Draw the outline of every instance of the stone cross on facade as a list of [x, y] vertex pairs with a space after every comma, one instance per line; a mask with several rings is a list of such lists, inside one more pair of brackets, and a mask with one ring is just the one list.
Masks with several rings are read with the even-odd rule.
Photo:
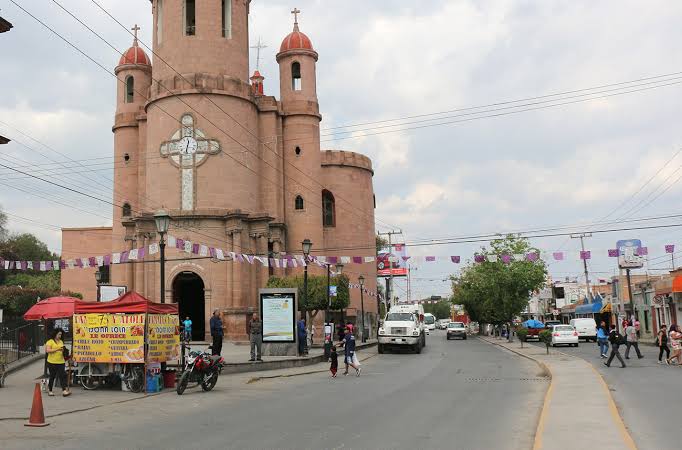
[[220, 144], [217, 140], [207, 139], [202, 131], [196, 128], [193, 116], [189, 114], [184, 114], [181, 119], [181, 129], [176, 131], [169, 141], [163, 142], [160, 147], [161, 156], [170, 160], [173, 165], [181, 169], [181, 209], [189, 211], [195, 209], [196, 191], [196, 168], [207, 160], [209, 156], [220, 153], [221, 149]]
[[130, 29], [134, 32], [134, 44], [132, 45], [137, 46], [138, 44], [138, 32], [141, 28], [136, 24], [135, 25], [133, 28]]

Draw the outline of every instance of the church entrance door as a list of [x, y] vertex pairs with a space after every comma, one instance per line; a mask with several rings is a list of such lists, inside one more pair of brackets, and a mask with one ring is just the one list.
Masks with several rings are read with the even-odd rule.
[[173, 301], [178, 304], [179, 310], [180, 322], [184, 321], [187, 316], [192, 320], [192, 340], [205, 340], [205, 307], [204, 284], [200, 276], [192, 272], [182, 272], [176, 276], [172, 284], [173, 296]]

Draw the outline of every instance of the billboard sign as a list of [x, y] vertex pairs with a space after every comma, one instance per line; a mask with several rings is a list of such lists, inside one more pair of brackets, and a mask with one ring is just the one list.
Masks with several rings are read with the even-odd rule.
[[381, 277], [398, 276], [407, 276], [407, 264], [408, 258], [405, 244], [392, 244], [390, 251], [388, 246], [381, 249], [377, 256], [377, 276]]
[[288, 289], [262, 289], [260, 292], [260, 305], [263, 328], [263, 343], [292, 343], [296, 342], [296, 323], [295, 319], [297, 306], [296, 301], [296, 290]]
[[635, 239], [623, 240], [617, 241], [618, 257], [618, 264], [620, 268], [640, 268], [644, 266], [644, 257], [639, 255], [639, 250], [642, 246], [641, 240]]
[[109, 302], [114, 300], [125, 294], [127, 291], [127, 286], [122, 286], [100, 285], [100, 302]]

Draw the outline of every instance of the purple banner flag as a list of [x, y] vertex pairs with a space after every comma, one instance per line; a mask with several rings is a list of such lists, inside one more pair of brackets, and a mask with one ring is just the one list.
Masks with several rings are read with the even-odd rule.
[[675, 245], [665, 245], [665, 249], [666, 253], [674, 253], [675, 249]]
[[509, 264], [511, 261], [511, 256], [509, 255], [503, 255], [502, 254], [501, 259], [504, 264]]
[[111, 265], [111, 255], [104, 255], [103, 260], [103, 264], [104, 266], [108, 266]]
[[485, 260], [485, 256], [483, 255], [475, 255], [474, 260], [477, 263], [483, 263]]
[[192, 247], [192, 253], [195, 254], [199, 254], [200, 245], [198, 244], [193, 244]]
[[456, 264], [459, 264], [461, 260], [460, 256], [451, 256], [451, 261]]
[[531, 262], [534, 262], [539, 260], [539, 254], [535, 252], [531, 252], [533, 253], [529, 253], [526, 255], [526, 259]]
[[185, 241], [182, 239], [176, 239], [176, 248], [179, 249], [183, 250], [185, 247]]
[[47, 261], [46, 264], [46, 270], [53, 270], [53, 262], [51, 261]]
[[96, 267], [97, 265], [96, 258], [94, 257], [89, 257], [88, 259], [90, 267]]
[[405, 261], [409, 260], [412, 257], [410, 256], [401, 256], [402, 260]]
[[[75, 261], [76, 265], [76, 267], [81, 268], [83, 267], [83, 264], [81, 258], [77, 258]], [[25, 263], [22, 263], [22, 267], [23, 265]]]
[[618, 257], [618, 253], [619, 253], [618, 249], [609, 249], [608, 252], [608, 256], [611, 257]]
[[121, 253], [121, 257], [120, 261], [121, 263], [125, 263], [129, 262], [129, 251], [125, 251]]
[[60, 269], [66, 269], [66, 262], [65, 260], [61, 260], [59, 261]]
[[564, 253], [562, 252], [554, 252], [553, 255], [554, 260], [559, 261], [565, 260], [564, 259]]
[[144, 259], [144, 258], [146, 254], [146, 248], [144, 247], [142, 247], [138, 249], [138, 253], [137, 257], [139, 261], [140, 260]]
[[436, 261], [436, 257], [434, 256], [426, 256], [425, 259], [426, 262], [432, 262]]
[[586, 260], [591, 259], [591, 252], [589, 251], [581, 251], [580, 254], [580, 259], [582, 260]]
[[644, 256], [648, 255], [648, 247], [639, 247], [637, 250], [637, 255], [640, 256]]
[[352, 260], [354, 264], [361, 264], [363, 263], [363, 259], [362, 257], [358, 257], [354, 256], [353, 258], [352, 256]]
[[327, 263], [332, 264], [336, 264], [338, 261], [338, 257], [334, 256], [331, 256], [327, 257]]

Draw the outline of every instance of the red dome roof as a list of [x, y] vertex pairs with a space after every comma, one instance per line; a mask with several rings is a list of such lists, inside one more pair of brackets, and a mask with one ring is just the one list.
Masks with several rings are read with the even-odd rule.
[[151, 65], [151, 61], [143, 49], [136, 45], [134, 45], [125, 52], [120, 59], [119, 66], [129, 64], [147, 65]]
[[312, 43], [310, 39], [303, 33], [299, 31], [297, 23], [294, 28], [294, 31], [284, 38], [280, 48], [280, 52], [284, 52], [292, 50], [300, 49], [304, 49], [314, 51]]

